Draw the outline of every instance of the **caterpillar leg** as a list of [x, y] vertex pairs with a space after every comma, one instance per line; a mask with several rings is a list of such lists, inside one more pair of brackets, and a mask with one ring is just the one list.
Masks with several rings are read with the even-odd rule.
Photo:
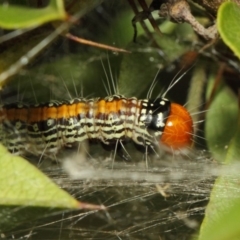
[[101, 142], [102, 147], [106, 150], [109, 151], [116, 151], [116, 155], [118, 156], [125, 161], [129, 162], [130, 160], [131, 162], [131, 157], [126, 150], [124, 146], [124, 143], [122, 141], [118, 141], [116, 142], [110, 143], [108, 144]]

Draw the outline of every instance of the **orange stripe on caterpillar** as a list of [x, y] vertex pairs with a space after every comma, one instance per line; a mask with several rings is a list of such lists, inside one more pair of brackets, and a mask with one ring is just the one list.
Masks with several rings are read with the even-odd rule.
[[29, 152], [39, 155], [43, 153], [55, 155], [63, 147], [72, 143], [84, 141], [86, 139], [96, 139], [106, 145], [115, 147], [116, 142], [120, 141], [124, 143], [130, 139], [136, 144], [145, 147], [153, 148], [160, 143], [170, 148], [175, 149], [188, 147], [192, 141], [192, 134], [193, 130], [191, 117], [185, 108], [178, 104], [170, 103], [166, 98], [159, 98], [154, 100], [148, 99], [125, 98], [123, 95], [113, 95], [105, 98], [87, 99], [82, 98], [69, 101], [59, 102], [54, 102], [32, 106], [16, 104], [7, 105], [3, 106], [0, 112], [1, 132], [5, 137], [4, 142], [10, 151], [20, 155]]

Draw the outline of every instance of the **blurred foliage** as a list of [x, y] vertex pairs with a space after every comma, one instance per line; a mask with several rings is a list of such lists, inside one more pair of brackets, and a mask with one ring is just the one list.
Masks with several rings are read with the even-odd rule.
[[[206, 209], [206, 213], [200, 232], [199, 240], [211, 239], [215, 240], [239, 239], [240, 234], [239, 227], [240, 215], [239, 217], [240, 209], [240, 201], [239, 180], [240, 182], [239, 173], [239, 164], [238, 166], [239, 158], [240, 134], [239, 128], [240, 126], [240, 117], [238, 116], [237, 122], [235, 132], [231, 135], [233, 136], [229, 142], [229, 146], [225, 148], [226, 153], [224, 162], [229, 168], [222, 172], [218, 178], [217, 178], [212, 190], [209, 203]], [[229, 102], [228, 104], [229, 106], [233, 103]]]
[[223, 40], [232, 50], [236, 55], [239, 59], [240, 57], [240, 28], [239, 23], [240, 9], [240, 5], [239, 7], [236, 3], [230, 2], [224, 2], [226, 3], [222, 4], [220, 8], [219, 7], [217, 22], [218, 30]]
[[19, 5], [9, 5], [7, 2], [2, 4], [0, 7], [0, 27], [6, 29], [18, 29], [22, 28], [35, 27], [54, 20], [65, 20], [67, 16], [64, 7], [64, 5], [62, 0], [51, 0], [48, 5], [43, 8], [39, 9], [21, 6]]
[[[239, 85], [239, 61], [221, 40], [214, 44], [206, 47], [208, 43], [194, 33], [189, 24], [177, 24], [161, 19], [154, 13], [158, 26], [163, 32], [163, 36], [158, 36], [147, 21], [145, 22], [151, 33], [150, 38], [137, 23], [138, 31], [137, 43], [132, 43], [133, 33], [131, 22], [134, 15], [126, 1], [69, 1], [65, 2], [66, 12], [64, 16], [84, 12], [79, 20], [64, 22], [50, 22], [31, 31], [12, 31], [2, 30], [0, 50], [1, 51], [0, 72], [4, 73], [13, 67], [15, 63], [40, 43], [48, 43], [43, 47], [39, 47], [24, 69], [22, 64], [15, 72], [15, 77], [9, 76], [10, 81], [2, 91], [1, 98], [3, 103], [16, 102], [34, 103], [47, 102], [51, 99], [61, 100], [82, 96], [90, 98], [115, 93], [113, 81], [118, 92], [127, 96], [146, 97], [152, 82], [157, 73], [156, 84], [152, 94], [153, 98], [166, 90], [172, 80], [181, 76], [181, 80], [167, 94], [170, 99], [182, 104], [193, 101], [192, 97], [187, 99], [190, 84], [192, 95], [198, 102], [202, 97], [202, 91], [207, 98], [194, 104], [198, 109], [188, 109], [191, 113], [197, 115], [196, 123], [205, 120], [204, 126], [198, 125], [199, 130], [194, 140], [197, 148], [205, 149], [207, 145], [211, 153], [211, 158], [220, 162], [232, 162], [229, 158], [233, 155], [235, 160], [239, 160], [238, 147], [238, 109], [236, 91]], [[52, 213], [38, 222], [30, 223], [32, 218], [43, 210], [28, 208], [32, 215], [20, 214], [15, 220], [24, 227], [7, 232], [0, 228], [8, 238], [11, 235], [23, 238], [29, 231], [29, 224], [35, 227], [50, 223], [55, 224], [52, 233], [51, 239], [56, 239], [56, 233], [63, 232], [57, 239], [70, 239], [72, 233], [76, 238], [98, 236], [104, 239], [117, 239], [118, 232], [120, 237], [133, 236], [133, 239], [190, 239], [192, 234], [198, 229], [215, 175], [206, 175], [206, 168], [212, 170], [217, 166], [207, 161], [192, 170], [188, 163], [179, 161], [180, 156], [174, 156], [181, 164], [166, 165], [159, 167], [159, 160], [149, 167], [147, 176], [142, 174], [147, 170], [138, 166], [136, 162], [142, 162], [142, 155], [133, 155], [133, 169], [128, 173], [129, 166], [121, 162], [115, 165], [130, 175], [137, 173], [143, 176], [139, 182], [132, 179], [128, 182], [124, 178], [116, 182], [107, 180], [102, 175], [102, 181], [92, 182], [90, 177], [78, 182], [62, 178], [62, 172], [57, 172], [54, 179], [71, 193], [82, 200], [109, 205], [109, 212], [88, 213], [77, 213], [59, 214], [52, 218]], [[219, 31], [224, 41], [238, 57], [238, 46], [236, 17], [228, 11], [239, 13], [237, 7], [227, 3], [219, 10], [217, 22]], [[239, 202], [235, 205], [229, 204], [229, 228], [223, 226], [224, 215], [220, 217], [219, 224], [211, 226], [207, 218], [202, 226], [200, 239], [231, 239], [232, 234], [238, 233], [233, 222], [238, 222]], [[72, 42], [64, 37], [66, 31], [86, 39], [127, 49], [132, 54], [121, 54], [85, 46]], [[232, 180], [224, 175], [217, 180], [211, 195], [211, 207], [221, 194], [221, 198], [235, 195], [237, 187], [235, 183], [226, 192], [220, 192]], [[171, 183], [170, 197], [164, 198], [156, 189], [157, 178], [153, 182], [145, 180], [154, 175], [155, 168], [160, 184]], [[204, 84], [191, 85], [199, 66], [205, 70]], [[193, 14], [204, 22], [209, 22], [209, 15], [194, 6]], [[196, 149], [189, 157], [195, 165], [209, 157], [204, 154], [202, 158]], [[3, 206], [0, 217], [7, 219], [10, 214], [15, 215], [19, 210]], [[185, 174], [183, 179], [178, 179], [177, 184], [172, 175], [161, 180], [162, 174], [168, 174], [168, 170], [176, 175], [180, 172]], [[93, 147], [90, 154], [104, 162], [104, 153]], [[28, 180], [27, 167], [19, 166], [18, 175]], [[44, 234], [51, 232], [48, 228], [38, 227], [38, 239], [43, 239]], [[42, 8], [34, 8], [40, 13], [35, 15], [40, 21], [38, 25], [45, 23], [46, 15], [41, 15]], [[209, 237], [211, 233], [221, 233], [219, 229], [226, 231], [222, 236], [229, 236], [225, 238]], [[50, 39], [49, 36], [64, 24], [68, 25]], [[11, 162], [10, 154], [1, 158], [0, 163]], [[61, 228], [61, 222], [73, 219], [71, 225]], [[4, 19], [4, 23], [13, 25], [16, 19]], [[27, 24], [37, 20], [24, 13], [27, 19]], [[17, 10], [26, 11], [29, 7], [27, 2]], [[219, 78], [219, 69], [224, 63], [225, 69]], [[205, 110], [205, 105], [209, 106], [205, 115], [200, 112]], [[174, 159], [164, 156], [171, 164]], [[37, 5], [46, 1], [33, 1]], [[49, 1], [58, 4], [64, 4], [60, 1]], [[221, 83], [214, 87], [217, 78]], [[10, 5], [9, 10], [15, 12], [15, 11]], [[17, 20], [24, 28], [24, 23]], [[9, 221], [6, 226], [12, 226]], [[146, 185], [139, 184], [146, 181]]]
[[[225, 161], [226, 155], [228, 151], [229, 145], [232, 139], [238, 128], [237, 124], [238, 120], [238, 104], [237, 97], [231, 89], [222, 82], [217, 88], [214, 98], [211, 103], [210, 107], [206, 114], [206, 124], [205, 122], [206, 137], [208, 140], [207, 144], [213, 156], [217, 161], [221, 162]], [[213, 74], [212, 79], [210, 76], [208, 84], [209, 93], [213, 87], [214, 79], [216, 75]], [[209, 94], [206, 98], [209, 99]], [[227, 118], [222, 116], [228, 116]]]
[[[212, 190], [209, 203], [206, 209], [205, 217], [200, 231], [199, 240], [211, 239], [222, 240], [226, 240], [231, 239], [236, 240], [240, 238], [239, 223], [240, 219], [239, 190], [239, 173], [238, 169], [239, 155], [240, 137], [239, 126], [240, 128], [239, 102], [237, 98], [228, 86], [221, 84], [218, 88], [206, 118], [206, 137], [208, 141], [208, 145], [212, 153], [215, 158], [231, 167], [231, 171], [224, 171], [217, 179]], [[223, 40], [232, 50], [236, 56], [240, 57], [239, 30], [239, 18], [240, 8], [234, 2], [226, 2], [221, 5], [218, 11], [217, 24], [219, 32]]]

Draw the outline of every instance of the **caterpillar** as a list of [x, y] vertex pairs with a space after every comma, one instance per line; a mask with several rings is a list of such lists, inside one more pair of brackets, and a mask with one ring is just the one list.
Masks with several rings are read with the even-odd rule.
[[193, 127], [193, 121], [188, 111], [182, 106], [176, 103], [172, 103], [164, 97], [155, 99], [147, 99], [127, 98], [122, 95], [112, 95], [105, 98], [97, 98], [91, 99], [81, 98], [77, 98], [67, 101], [53, 101], [43, 104], [28, 105], [19, 103], [3, 105], [0, 109], [0, 131], [1, 141], [13, 154], [23, 155], [30, 153], [37, 155], [56, 155], [63, 147], [86, 140], [96, 140], [108, 147], [114, 149], [117, 142], [121, 143], [117, 149], [120, 153], [123, 144], [131, 140], [138, 146], [153, 149], [162, 145], [171, 149], [181, 149], [189, 147], [192, 143]]

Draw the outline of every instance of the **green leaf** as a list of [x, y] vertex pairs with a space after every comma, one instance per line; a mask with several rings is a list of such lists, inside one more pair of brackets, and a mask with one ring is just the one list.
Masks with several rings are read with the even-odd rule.
[[[240, 116], [239, 114], [235, 128], [235, 132], [234, 136], [231, 140], [227, 151], [225, 157], [224, 162], [226, 165], [223, 172], [220, 177], [216, 180], [210, 197], [210, 201], [207, 207], [204, 220], [201, 226], [199, 238], [198, 240], [209, 240], [207, 239], [216, 240], [235, 240], [240, 239], [240, 230], [239, 226], [240, 218], [240, 191], [239, 187], [240, 177], [238, 169], [239, 169], [239, 164], [235, 166], [240, 160]], [[221, 92], [220, 96], [224, 97], [227, 88], [225, 87]], [[219, 120], [221, 119], [219, 115]], [[224, 138], [224, 135], [221, 137]]]
[[[118, 88], [120, 93], [128, 97], [136, 96], [137, 97], [146, 97], [146, 93], [147, 93], [151, 84], [159, 71], [159, 68], [162, 69], [167, 66], [172, 62], [177, 59], [184, 53], [189, 49], [185, 45], [180, 45], [172, 38], [168, 36], [164, 35], [160, 37], [156, 34], [153, 34], [156, 40], [160, 47], [164, 50], [159, 55], [159, 49], [155, 47], [148, 47], [147, 50], [142, 47], [147, 44], [146, 38], [139, 36], [136, 43], [130, 43], [127, 48], [132, 53], [128, 55], [124, 55], [123, 60], [121, 64], [120, 75], [118, 83]], [[158, 86], [153, 89], [158, 92], [155, 96], [159, 95], [160, 89], [163, 90]], [[160, 80], [160, 73], [158, 76]], [[161, 83], [161, 79], [159, 82]]]
[[225, 2], [220, 6], [218, 10], [217, 23], [218, 30], [223, 40], [232, 50], [240, 59], [240, 26], [239, 21], [240, 11], [240, 7], [236, 4], [232, 2]]
[[94, 210], [105, 209], [105, 207], [101, 205], [96, 205], [80, 202], [75, 199], [69, 194], [60, 188], [45, 175], [34, 166], [22, 158], [11, 154], [0, 144], [0, 230], [6, 230], [11, 229], [24, 222], [27, 221], [43, 217], [56, 212], [62, 212], [64, 209], [68, 210], [73, 209], [89, 209]]
[[240, 178], [235, 176], [237, 178], [229, 177], [222, 177], [217, 180], [215, 184], [213, 192], [212, 191], [210, 202], [207, 207], [203, 224], [202, 224], [200, 233], [199, 240], [229, 240], [240, 239], [240, 230], [239, 226], [240, 218], [240, 195], [239, 190], [235, 190], [240, 188], [238, 184]]
[[143, 52], [141, 47], [140, 47], [134, 43], [128, 45], [128, 50], [130, 47], [131, 55], [125, 55], [121, 64], [120, 75], [118, 83], [119, 94], [123, 94], [127, 97], [134, 97], [132, 96], [138, 97], [145, 94], [147, 88], [148, 89], [150, 85], [158, 71], [157, 65], [162, 61], [159, 56], [155, 48], [149, 48], [147, 52]]
[[[174, 61], [179, 59], [180, 55], [181, 56], [188, 51], [191, 50], [188, 44], [186, 44], [176, 41], [176, 37], [168, 36], [169, 35], [160, 36], [156, 34], [154, 34], [156, 42], [162, 50], [164, 54], [164, 59], [168, 61], [168, 63], [174, 62]], [[189, 30], [189, 26], [185, 24], [183, 24], [183, 25], [188, 28], [186, 29]], [[185, 28], [182, 28], [182, 33], [184, 33]], [[190, 34], [187, 34], [191, 36], [191, 35], [188, 31], [185, 32]], [[191, 40], [194, 38], [190, 38]]]
[[17, 205], [50, 207], [59, 208], [80, 208], [80, 203], [66, 192], [61, 189], [34, 166], [19, 156], [15, 156], [11, 154], [0, 144], [0, 205]]
[[38, 9], [13, 5], [4, 4], [0, 5], [0, 27], [7, 29], [13, 29], [33, 27], [36, 26], [41, 25], [47, 22], [55, 20], [63, 20], [67, 17], [66, 13], [64, 9], [64, 5], [62, 0], [51, 0], [48, 6], [44, 8]]
[[[103, 67], [98, 59], [100, 55], [95, 55], [91, 53], [92, 60], [89, 62], [89, 53], [83, 53], [80, 55], [73, 55], [69, 54], [66, 56], [51, 62], [47, 62], [35, 68], [28, 69], [21, 75], [17, 75], [9, 84], [13, 92], [20, 92], [20, 96], [24, 92], [24, 97], [23, 102], [32, 103], [35, 98], [37, 102], [48, 102], [50, 95], [52, 99], [61, 100], [77, 97], [86, 96], [93, 97], [106, 96], [106, 91], [103, 82], [106, 82], [106, 77], [103, 70]], [[106, 57], [102, 54], [102, 58]]]
[[[237, 129], [238, 109], [238, 102], [236, 97], [229, 87], [223, 84], [220, 85], [214, 97], [211, 101], [211, 105], [206, 114], [205, 133], [206, 140], [209, 148], [213, 156], [217, 161], [222, 162], [224, 161], [227, 153], [230, 142], [234, 135]], [[214, 79], [209, 79], [209, 84], [208, 88], [212, 89], [212, 85]], [[211, 76], [214, 78], [216, 76]]]
[[[232, 165], [217, 179], [214, 185], [213, 189], [211, 193], [210, 201], [206, 209], [205, 218], [201, 227], [200, 233], [199, 240], [209, 240], [207, 239], [216, 240], [234, 240], [240, 239], [240, 230], [239, 226], [240, 218], [240, 191], [239, 187], [240, 177], [239, 173], [237, 170], [236, 166]], [[240, 144], [240, 130], [238, 126], [238, 130], [235, 136], [232, 140], [227, 153], [225, 161], [227, 163], [233, 163], [240, 160], [240, 152], [239, 148]]]

